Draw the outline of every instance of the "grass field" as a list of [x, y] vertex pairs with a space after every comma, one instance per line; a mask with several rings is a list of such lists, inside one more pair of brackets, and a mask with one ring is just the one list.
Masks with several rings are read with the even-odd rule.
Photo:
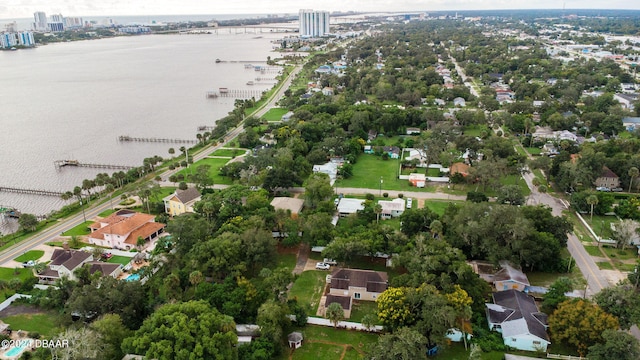
[[18, 262], [26, 262], [32, 260], [34, 261], [39, 259], [44, 255], [44, 251], [40, 250], [31, 250], [15, 258], [14, 260]]
[[429, 177], [438, 177], [440, 176], [440, 172], [439, 169], [430, 168], [428, 169], [427, 170], [427, 174], [425, 174]]
[[[314, 360], [318, 359], [329, 360], [340, 360], [342, 355], [344, 351], [344, 347], [336, 345], [320, 343], [313, 343], [307, 342], [300, 348], [295, 350], [291, 359], [296, 360]], [[323, 356], [319, 357], [320, 353]]]
[[188, 169], [184, 169], [180, 170], [177, 174], [181, 174], [187, 177], [187, 174], [190, 174], [195, 171], [199, 165], [210, 165], [209, 174], [208, 172], [210, 178], [213, 179], [214, 184], [232, 184], [232, 180], [226, 177], [221, 176], [219, 173], [220, 168], [224, 166], [230, 159], [218, 158], [205, 158], [190, 165]]
[[210, 156], [220, 156], [232, 158], [233, 157], [241, 155], [245, 153], [246, 149], [228, 149], [224, 148], [226, 149], [219, 149], [210, 154]]
[[482, 133], [484, 131], [489, 131], [488, 127], [479, 125], [474, 125], [472, 126], [468, 126], [464, 128], [463, 132], [465, 135], [479, 137]]
[[589, 214], [581, 214], [585, 220], [590, 226], [597, 236], [607, 239], [612, 238], [611, 223], [619, 222], [616, 216], [606, 216], [594, 215], [592, 220]]
[[34, 276], [31, 268], [10, 268], [0, 267], [0, 280], [9, 281], [14, 278], [17, 278], [23, 281], [28, 279]]
[[133, 258], [127, 257], [114, 255], [106, 262], [111, 263], [118, 263], [123, 265], [127, 265], [131, 260]]
[[542, 151], [542, 149], [535, 147], [527, 147], [526, 150], [532, 155], [540, 155]]
[[277, 259], [277, 268], [286, 268], [292, 270], [293, 270], [296, 264], [296, 255], [294, 254], [278, 254]]
[[24, 314], [11, 316], [0, 319], [10, 325], [11, 329], [32, 332], [37, 332], [43, 336], [50, 337], [54, 335], [58, 332], [55, 323], [53, 315], [48, 313], [39, 313], [35, 314]]
[[628, 260], [635, 259], [639, 256], [637, 256], [637, 252], [633, 248], [623, 249], [619, 249], [611, 247], [604, 247], [602, 248], [607, 255], [609, 257], [613, 259], [624, 260]]
[[586, 251], [590, 256], [603, 257], [604, 257], [598, 246], [589, 245], [585, 245], [584, 247]]
[[408, 180], [401, 180], [397, 179], [397, 174], [399, 167], [399, 163], [397, 159], [382, 160], [382, 158], [374, 155], [365, 154], [358, 157], [357, 163], [353, 165], [353, 176], [348, 179], [342, 179], [335, 183], [337, 188], [344, 187], [380, 189], [380, 181], [382, 177], [382, 193], [386, 190], [413, 191], [422, 191], [431, 192], [435, 191], [435, 187], [428, 187], [424, 189], [420, 189], [410, 186]]
[[103, 218], [108, 216], [115, 212], [115, 210], [109, 209], [98, 214], [98, 216]]
[[87, 221], [82, 223], [65, 232], [61, 235], [66, 236], [81, 236], [90, 234], [90, 231], [89, 226], [94, 222], [92, 221]]
[[452, 203], [464, 203], [460, 201], [447, 201], [429, 200], [425, 200], [425, 207], [428, 208], [434, 212], [439, 215], [443, 215], [447, 207]]
[[[370, 301], [358, 301], [356, 304], [355, 301], [352, 305], [351, 316], [347, 321], [357, 322], [361, 322], [362, 319], [365, 315], [370, 314], [377, 315], [377, 306], [376, 302]], [[381, 324], [379, 321], [375, 324]]]
[[261, 119], [271, 122], [274, 121], [281, 121], [283, 115], [287, 113], [289, 110], [285, 108], [270, 108]]
[[305, 305], [309, 305], [312, 312], [309, 314], [315, 315], [325, 284], [326, 275], [331, 274], [327, 271], [322, 271], [315, 270], [311, 271], [305, 271], [297, 278], [289, 292], [289, 299], [297, 298], [299, 303]]
[[598, 262], [596, 263], [601, 270], [614, 270], [612, 264], [607, 261], [605, 262]]

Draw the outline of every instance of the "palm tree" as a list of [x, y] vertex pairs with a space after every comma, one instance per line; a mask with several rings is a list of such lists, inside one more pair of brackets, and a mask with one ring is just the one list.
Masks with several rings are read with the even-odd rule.
[[597, 196], [595, 195], [591, 195], [586, 198], [586, 201], [589, 206], [590, 204], [591, 209], [590, 216], [590, 222], [592, 222], [593, 213], [594, 209], [594, 206], [598, 204], [599, 201]]
[[337, 327], [338, 322], [344, 318], [344, 311], [342, 307], [339, 303], [334, 302], [329, 305], [326, 309], [325, 316], [333, 323], [334, 327]]
[[171, 159], [173, 160], [175, 152], [175, 149], [172, 147], [168, 149], [168, 153], [171, 155]]
[[196, 286], [203, 281], [204, 278], [202, 273], [201, 272], [196, 270], [196, 271], [191, 272], [189, 275], [189, 282], [192, 284], [190, 285]]
[[105, 191], [108, 193], [110, 204], [111, 209], [113, 210], [112, 196], [115, 189], [113, 184], [109, 183], [107, 183], [105, 187]]
[[640, 175], [640, 170], [636, 167], [631, 167], [628, 171], [628, 175], [629, 175], [631, 179], [630, 178], [629, 188], [629, 192], [631, 192], [632, 186], [635, 179], [637, 177]]
[[380, 214], [382, 213], [382, 206], [380, 204], [376, 204], [374, 207], [374, 212], [376, 215], [376, 223], [380, 222], [379, 221]]

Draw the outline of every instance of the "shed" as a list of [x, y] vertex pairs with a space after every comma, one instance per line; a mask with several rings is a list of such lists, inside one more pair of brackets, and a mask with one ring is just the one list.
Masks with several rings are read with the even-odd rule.
[[302, 346], [303, 337], [302, 333], [298, 332], [294, 332], [288, 335], [288, 339], [289, 347], [292, 347], [296, 349]]

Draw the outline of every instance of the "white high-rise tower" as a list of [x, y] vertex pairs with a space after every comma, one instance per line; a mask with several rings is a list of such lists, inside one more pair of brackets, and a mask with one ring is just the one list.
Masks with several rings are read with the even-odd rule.
[[316, 37], [324, 36], [330, 32], [330, 26], [329, 24], [330, 16], [328, 11], [316, 11], [308, 9], [301, 9], [299, 12], [299, 36]]
[[46, 31], [47, 29], [47, 20], [46, 13], [44, 12], [35, 12], [34, 15], [34, 30], [39, 31]]

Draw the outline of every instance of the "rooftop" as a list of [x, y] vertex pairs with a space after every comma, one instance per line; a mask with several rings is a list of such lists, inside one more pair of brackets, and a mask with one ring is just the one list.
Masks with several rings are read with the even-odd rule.
[[364, 209], [364, 204], [365, 200], [360, 199], [346, 198], [341, 198], [338, 204], [337, 209], [339, 213], [344, 213], [351, 214]]
[[547, 319], [547, 315], [538, 311], [538, 309], [533, 298], [526, 294], [512, 289], [495, 293], [493, 295], [494, 304], [486, 304], [488, 317], [491, 323], [497, 323], [501, 324], [503, 337], [510, 337], [529, 333], [549, 342], [549, 337], [546, 331]]
[[300, 213], [301, 209], [302, 209], [304, 204], [304, 200], [295, 198], [285, 197], [276, 197], [271, 201], [271, 205], [276, 209], [281, 209], [291, 211], [292, 214], [296, 214]]
[[337, 268], [331, 275], [331, 288], [338, 289], [347, 289], [350, 287], [359, 287], [366, 288], [367, 291], [372, 292], [380, 293], [387, 289], [388, 285], [388, 277], [387, 273], [368, 270], [350, 269]]

